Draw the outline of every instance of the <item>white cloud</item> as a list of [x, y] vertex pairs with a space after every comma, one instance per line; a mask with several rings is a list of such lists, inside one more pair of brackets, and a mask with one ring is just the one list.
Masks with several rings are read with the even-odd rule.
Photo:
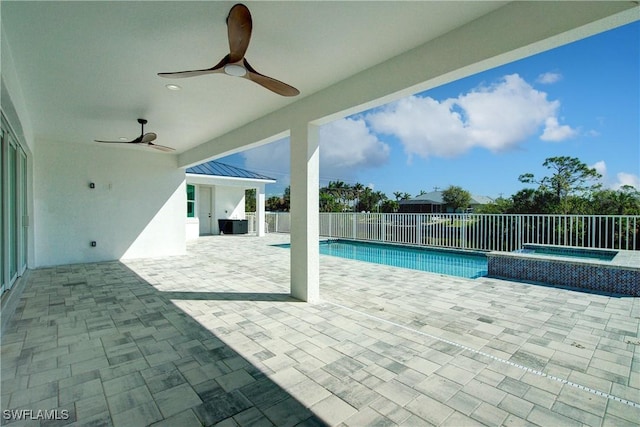
[[367, 116], [367, 121], [374, 131], [387, 134], [394, 134], [399, 138], [407, 154], [411, 155], [415, 154], [424, 157], [431, 155], [446, 156], [452, 156], [462, 153], [471, 147], [471, 142], [467, 137], [462, 120], [459, 114], [453, 111], [449, 102], [440, 103], [429, 97], [422, 98], [415, 95], [390, 104], [382, 109]]
[[607, 169], [606, 164], [604, 160], [601, 160], [589, 166], [590, 168], [595, 169], [601, 176], [602, 174], [603, 179], [606, 177], [607, 173]]
[[[339, 180], [348, 181], [355, 178], [357, 171], [361, 169], [379, 166], [387, 162], [390, 154], [390, 147], [372, 134], [362, 119], [355, 119], [348, 118], [335, 121], [320, 128], [320, 175], [327, 180]], [[290, 162], [290, 145], [288, 138], [249, 150], [242, 153], [245, 161], [244, 167], [250, 170], [272, 176], [285, 186], [289, 184]]]
[[483, 147], [493, 151], [499, 151], [515, 147], [534, 135], [539, 129], [543, 128], [541, 139], [556, 141], [573, 136], [577, 132], [568, 126], [560, 126], [556, 115], [560, 105], [559, 101], [551, 101], [547, 99], [547, 94], [535, 89], [518, 75], [514, 74], [506, 76], [499, 82], [490, 86], [478, 88], [466, 94], [440, 102], [429, 97], [412, 96], [388, 105], [368, 115], [366, 119], [374, 131], [397, 136], [409, 156], [416, 155], [424, 157], [433, 156], [454, 156], [462, 154], [474, 147]]
[[562, 75], [558, 73], [549, 72], [539, 75], [535, 82], [537, 82], [541, 84], [552, 84], [557, 82], [562, 79]]
[[390, 147], [371, 133], [363, 119], [344, 118], [320, 127], [320, 158], [321, 174], [337, 174], [339, 177], [341, 173], [360, 168], [366, 168], [379, 166], [387, 162], [390, 152]]
[[541, 134], [540, 139], [544, 141], [559, 142], [576, 136], [578, 132], [574, 129], [569, 126], [565, 125], [559, 125], [557, 117], [548, 117], [545, 122], [545, 128], [542, 135]]
[[618, 189], [625, 185], [629, 185], [636, 188], [638, 190], [640, 190], [640, 176], [633, 174], [624, 172], [620, 172], [616, 174], [617, 180], [612, 186], [613, 189]]
[[612, 182], [607, 173], [607, 166], [604, 160], [600, 160], [589, 167], [596, 169], [596, 171], [602, 175], [601, 181], [602, 181], [604, 187], [616, 190], [620, 189], [623, 185], [629, 185], [636, 188], [636, 189], [640, 190], [640, 177], [635, 174], [624, 172], [620, 172], [616, 174], [616, 180]]

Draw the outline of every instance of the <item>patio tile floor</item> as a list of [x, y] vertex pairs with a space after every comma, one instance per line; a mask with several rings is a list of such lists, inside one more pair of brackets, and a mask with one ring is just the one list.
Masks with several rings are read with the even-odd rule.
[[[640, 298], [611, 296], [484, 278], [472, 280], [321, 256], [321, 303], [307, 304], [289, 297], [289, 250], [269, 245], [288, 241], [288, 236], [272, 234], [260, 239], [249, 236], [210, 236], [189, 244], [187, 255], [157, 259], [71, 265], [30, 271], [18, 308], [2, 336], [1, 424], [16, 426], [47, 425], [108, 426], [188, 426], [192, 425], [251, 426], [337, 425], [346, 426], [570, 425], [615, 426], [638, 425], [640, 418]], [[8, 420], [5, 410], [61, 410], [69, 411], [67, 420]]]

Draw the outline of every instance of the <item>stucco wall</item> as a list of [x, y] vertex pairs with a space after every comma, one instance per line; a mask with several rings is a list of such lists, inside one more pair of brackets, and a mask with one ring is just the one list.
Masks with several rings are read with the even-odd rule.
[[218, 219], [245, 219], [245, 192], [244, 188], [216, 186], [214, 207], [216, 223]]
[[[175, 156], [120, 145], [108, 146], [94, 143], [74, 144], [37, 140], [34, 156], [34, 225], [35, 267], [73, 263], [162, 256], [182, 254], [186, 251], [185, 237], [186, 195], [184, 170], [177, 168]], [[95, 189], [88, 188], [91, 182], [95, 183]], [[90, 241], [96, 241], [97, 245], [92, 247]]]

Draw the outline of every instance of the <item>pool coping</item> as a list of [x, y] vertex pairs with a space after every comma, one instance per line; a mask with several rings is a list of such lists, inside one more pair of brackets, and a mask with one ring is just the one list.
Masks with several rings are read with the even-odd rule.
[[543, 247], [555, 247], [564, 249], [577, 251], [584, 250], [591, 252], [601, 252], [606, 253], [617, 252], [613, 259], [609, 260], [587, 259], [582, 259], [570, 256], [554, 255], [517, 252], [491, 251], [485, 254], [488, 257], [496, 256], [538, 260], [559, 262], [567, 264], [594, 265], [599, 267], [620, 269], [620, 268], [637, 271], [640, 271], [640, 251], [623, 250], [614, 249], [589, 248], [574, 246], [563, 246], [555, 245], [526, 243], [524, 246]]

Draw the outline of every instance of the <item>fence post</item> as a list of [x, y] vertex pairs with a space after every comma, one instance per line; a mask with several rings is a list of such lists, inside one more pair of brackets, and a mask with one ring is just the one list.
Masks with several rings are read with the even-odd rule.
[[352, 222], [352, 239], [357, 239], [357, 220], [356, 215], [357, 214], [353, 213], [351, 214], [353, 219]]
[[522, 215], [518, 215], [517, 218], [518, 239], [518, 240], [516, 244], [517, 247], [512, 249], [513, 250], [517, 250], [522, 248], [523, 246], [523, 240], [522, 219]]

